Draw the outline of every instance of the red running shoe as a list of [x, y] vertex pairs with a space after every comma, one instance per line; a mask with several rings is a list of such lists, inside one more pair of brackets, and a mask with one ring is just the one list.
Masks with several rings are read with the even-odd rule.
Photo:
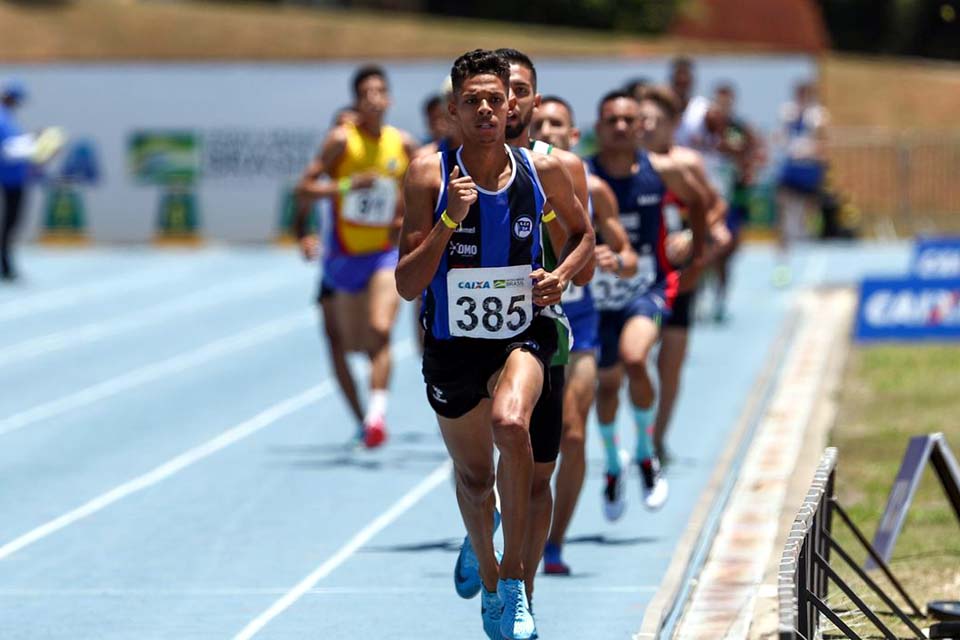
[[384, 419], [382, 417], [371, 421], [364, 426], [364, 433], [363, 437], [365, 446], [369, 449], [376, 448], [380, 446], [386, 441], [387, 437], [386, 427]]

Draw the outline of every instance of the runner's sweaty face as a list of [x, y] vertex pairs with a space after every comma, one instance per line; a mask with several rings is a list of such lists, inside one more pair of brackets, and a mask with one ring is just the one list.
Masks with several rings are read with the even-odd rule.
[[534, 139], [542, 141], [564, 150], [570, 150], [579, 140], [579, 132], [573, 125], [569, 111], [564, 105], [558, 102], [551, 101], [542, 104], [534, 111], [531, 123], [530, 134]]
[[640, 137], [642, 146], [646, 149], [655, 153], [667, 153], [671, 146], [676, 123], [664, 110], [659, 104], [652, 100], [643, 100], [640, 105], [641, 132]]
[[637, 149], [640, 126], [639, 104], [633, 98], [615, 98], [604, 103], [599, 114], [600, 118], [596, 125], [597, 138], [600, 150], [618, 152], [631, 152]]
[[516, 98], [516, 106], [509, 111], [506, 134], [507, 140], [513, 140], [521, 136], [524, 131], [528, 131], [534, 110], [540, 104], [540, 95], [536, 91], [531, 70], [525, 66], [511, 62], [510, 69], [510, 87], [511, 95]]
[[503, 144], [508, 111], [513, 103], [512, 99], [508, 99], [507, 88], [497, 76], [490, 74], [481, 74], [465, 79], [454, 102], [449, 103], [450, 113], [457, 122], [465, 144], [471, 142], [477, 144]]

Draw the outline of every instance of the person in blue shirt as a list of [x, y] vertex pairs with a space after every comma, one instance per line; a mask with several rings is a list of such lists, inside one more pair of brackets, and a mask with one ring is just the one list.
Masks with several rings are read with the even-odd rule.
[[25, 189], [29, 178], [30, 166], [29, 159], [32, 153], [32, 145], [14, 120], [13, 114], [26, 98], [26, 90], [22, 83], [13, 80], [4, 85], [0, 93], [0, 190], [2, 190], [2, 222], [0, 222], [0, 278], [10, 282], [17, 277], [11, 261], [11, 245], [20, 219], [23, 206]]

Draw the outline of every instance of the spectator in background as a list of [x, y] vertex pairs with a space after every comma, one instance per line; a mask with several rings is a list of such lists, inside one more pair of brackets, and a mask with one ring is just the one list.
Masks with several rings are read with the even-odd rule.
[[11, 253], [13, 240], [18, 225], [25, 200], [25, 193], [31, 170], [30, 162], [35, 150], [34, 137], [24, 134], [14, 119], [14, 112], [26, 99], [26, 90], [23, 84], [17, 81], [9, 81], [0, 90], [0, 189], [2, 193], [3, 215], [0, 224], [0, 280], [11, 281], [17, 277], [17, 273], [13, 266]]
[[674, 92], [680, 101], [681, 107], [681, 112], [685, 111], [691, 100], [694, 82], [693, 67], [693, 60], [685, 56], [678, 56], [671, 61], [670, 84]]
[[774, 285], [785, 286], [791, 281], [791, 274], [787, 259], [790, 241], [806, 236], [807, 213], [819, 205], [826, 165], [825, 142], [829, 115], [825, 108], [818, 102], [816, 88], [812, 82], [806, 81], [796, 84], [793, 101], [783, 104], [780, 114], [781, 130], [779, 138], [785, 145], [785, 157], [779, 178], [777, 193], [778, 224], [780, 256], [773, 275]]

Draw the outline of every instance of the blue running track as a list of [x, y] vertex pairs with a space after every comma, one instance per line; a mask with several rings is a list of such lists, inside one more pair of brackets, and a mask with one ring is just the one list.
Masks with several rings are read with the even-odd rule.
[[[346, 445], [355, 427], [335, 387], [312, 304], [316, 269], [299, 261], [292, 251], [269, 248], [212, 248], [195, 251], [96, 249], [73, 251], [27, 248], [21, 254], [26, 281], [0, 289], [0, 638], [322, 638], [482, 638], [478, 600], [462, 601], [454, 593], [451, 573], [463, 531], [445, 461], [447, 457], [425, 397], [414, 347], [411, 310], [404, 305], [395, 336], [396, 363], [388, 419], [391, 440], [380, 451], [357, 451]], [[541, 638], [630, 638], [667, 569], [681, 535], [798, 292], [813, 284], [852, 284], [864, 273], [905, 271], [909, 251], [904, 244], [802, 248], [792, 256], [797, 283], [779, 291], [768, 284], [774, 257], [767, 247], [746, 247], [737, 264], [727, 325], [696, 328], [670, 442], [677, 461], [668, 471], [672, 494], [664, 511], [650, 515], [641, 508], [638, 478], [630, 478], [627, 515], [615, 526], [604, 521], [600, 506], [602, 457], [594, 425], [589, 433], [588, 478], [565, 553], [574, 576], [540, 578], [535, 596]], [[634, 429], [621, 411], [622, 440], [632, 445]]]

